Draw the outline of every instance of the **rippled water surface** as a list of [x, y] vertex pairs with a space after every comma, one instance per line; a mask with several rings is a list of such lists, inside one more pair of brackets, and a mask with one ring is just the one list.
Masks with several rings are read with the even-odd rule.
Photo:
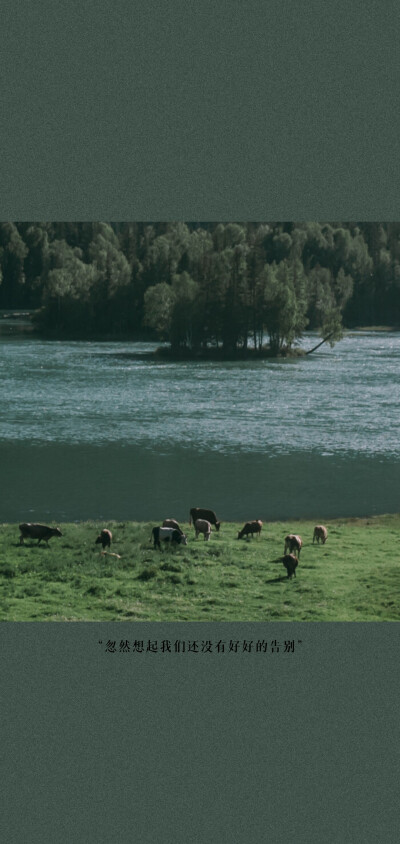
[[[65, 342], [45, 342], [28, 338], [3, 339], [0, 344], [0, 455], [10, 491], [4, 506], [5, 520], [54, 509], [58, 518], [117, 517], [143, 518], [165, 513], [170, 502], [186, 520], [189, 505], [211, 506], [232, 518], [255, 517], [284, 516], [287, 512], [313, 516], [318, 508], [329, 515], [340, 510], [340, 503], [356, 513], [361, 505], [370, 512], [400, 509], [397, 491], [400, 461], [399, 419], [400, 415], [400, 333], [361, 332], [348, 335], [332, 349], [326, 346], [309, 356], [280, 362], [206, 363], [157, 363], [143, 355], [154, 347], [143, 344]], [[318, 339], [308, 336], [302, 344], [310, 349]], [[366, 496], [366, 484], [378, 489]]]

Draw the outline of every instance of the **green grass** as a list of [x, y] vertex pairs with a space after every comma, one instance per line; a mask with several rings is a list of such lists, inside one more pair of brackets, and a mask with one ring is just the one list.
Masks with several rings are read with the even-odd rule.
[[[265, 523], [260, 539], [237, 541], [237, 531], [244, 523], [223, 523], [219, 533], [213, 532], [209, 542], [194, 538], [193, 527], [182, 525], [188, 536], [188, 546], [174, 549], [155, 550], [149, 540], [153, 523], [107, 523], [113, 533], [112, 551], [121, 557], [103, 556], [94, 541], [102, 525], [95, 522], [60, 525], [63, 537], [50, 539], [48, 548], [25, 539], [25, 546], [20, 546], [18, 525], [0, 525], [0, 621], [271, 621], [392, 621], [400, 619], [400, 561], [399, 556], [400, 514], [365, 519], [348, 519], [327, 521], [328, 539], [325, 546], [312, 544], [314, 522]], [[296, 578], [288, 579], [283, 565], [275, 560], [283, 555], [284, 537], [288, 532], [301, 534], [303, 542]]]

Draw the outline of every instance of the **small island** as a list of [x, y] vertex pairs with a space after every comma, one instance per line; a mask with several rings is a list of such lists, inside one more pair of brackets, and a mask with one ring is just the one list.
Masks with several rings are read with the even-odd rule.
[[[400, 275], [400, 223], [345, 223], [295, 222], [241, 223], [147, 222], [123, 223], [90, 222], [78, 223], [8, 223], [0, 223], [0, 304], [2, 331], [34, 332], [39, 336], [52, 339], [155, 341], [168, 344], [157, 349], [156, 357], [174, 360], [238, 360], [288, 357], [310, 353], [323, 343], [332, 345], [343, 337], [343, 330], [360, 325], [400, 326]], [[320, 341], [305, 351], [297, 343], [307, 329], [320, 334]]]

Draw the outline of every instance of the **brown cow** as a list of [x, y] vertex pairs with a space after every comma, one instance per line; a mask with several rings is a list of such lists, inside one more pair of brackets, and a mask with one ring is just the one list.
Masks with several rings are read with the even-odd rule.
[[48, 540], [54, 536], [62, 536], [61, 530], [58, 528], [52, 528], [45, 525], [33, 523], [23, 523], [18, 526], [21, 533], [20, 538], [20, 544], [24, 544], [24, 539], [28, 538], [33, 539], [38, 539], [38, 546], [43, 539], [48, 546]]
[[259, 538], [260, 536], [263, 524], [261, 520], [254, 520], [250, 522], [247, 522], [244, 526], [238, 533], [238, 539], [245, 537], [251, 536], [257, 533]]
[[179, 525], [179, 524], [176, 520], [172, 519], [165, 519], [162, 526], [165, 527], [169, 527], [179, 531], [182, 535], [184, 533], [183, 532]]
[[288, 578], [291, 578], [293, 574], [296, 578], [296, 568], [298, 564], [298, 558], [293, 554], [285, 554], [281, 559], [282, 562], [286, 569]]

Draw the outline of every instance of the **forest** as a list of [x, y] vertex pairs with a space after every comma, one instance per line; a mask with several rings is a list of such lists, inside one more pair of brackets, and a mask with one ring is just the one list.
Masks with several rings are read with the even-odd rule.
[[219, 349], [228, 356], [249, 350], [261, 351], [267, 337], [269, 354], [279, 355], [293, 348], [305, 329], [315, 330], [331, 344], [340, 339], [344, 328], [379, 326], [400, 327], [400, 223], [356, 222], [352, 223], [238, 222], [67, 222], [61, 223], [5, 222], [0, 224], [0, 310], [31, 310], [35, 328], [43, 336], [62, 338], [103, 338], [156, 339], [169, 342], [172, 352], [197, 354], [208, 349]]

